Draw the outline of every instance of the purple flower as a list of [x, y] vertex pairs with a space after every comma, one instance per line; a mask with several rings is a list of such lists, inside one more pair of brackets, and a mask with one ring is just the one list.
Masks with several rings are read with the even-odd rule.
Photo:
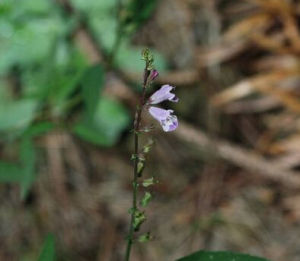
[[[176, 115], [173, 115], [173, 110], [167, 110], [151, 106], [148, 109], [149, 113], [159, 122], [165, 132], [174, 131], [178, 126], [178, 121]], [[157, 104], [163, 101], [168, 100], [174, 102], [178, 102], [179, 99], [172, 93], [170, 92], [175, 88], [169, 85], [163, 85], [160, 89], [153, 94], [149, 99], [148, 104]]]
[[176, 89], [175, 88], [169, 85], [163, 85], [160, 89], [153, 94], [149, 99], [149, 103], [152, 104], [157, 104], [163, 101], [168, 100], [174, 102], [178, 102], [178, 98], [175, 96], [176, 95], [170, 92], [174, 89]]

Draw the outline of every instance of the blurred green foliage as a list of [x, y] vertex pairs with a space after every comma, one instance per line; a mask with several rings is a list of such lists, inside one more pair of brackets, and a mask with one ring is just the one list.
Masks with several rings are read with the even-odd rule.
[[[14, 154], [9, 156], [10, 161], [0, 160], [0, 182], [20, 184], [21, 190], [21, 197], [24, 199], [36, 177], [37, 158], [34, 139], [56, 129], [67, 131], [76, 135], [83, 140], [99, 146], [112, 146], [117, 143], [122, 132], [130, 127], [131, 118], [127, 109], [118, 101], [103, 95], [102, 90], [105, 82], [106, 68], [102, 65], [90, 66], [84, 55], [74, 42], [72, 36], [79, 24], [83, 21], [100, 46], [108, 54], [114, 50], [114, 65], [120, 69], [141, 72], [143, 68], [143, 62], [140, 56], [142, 48], [131, 45], [130, 39], [136, 29], [142, 25], [151, 15], [155, 9], [156, 1], [143, 1], [129, 0], [125, 1], [111, 0], [69, 0], [76, 10], [73, 16], [67, 15], [57, 1], [45, 0], [2, 0], [0, 4], [0, 135], [0, 141], [5, 148], [12, 147], [19, 147], [19, 151], [13, 150]], [[155, 52], [156, 66], [159, 70], [163, 70], [167, 67], [164, 58]], [[118, 49], [114, 49], [115, 43], [122, 32]], [[117, 30], [122, 25], [123, 31]]]
[[[83, 12], [88, 14], [88, 22], [96, 37], [101, 43], [101, 45], [108, 53], [112, 51], [118, 36], [118, 25], [124, 27], [122, 31], [122, 41], [120, 44], [118, 52], [115, 55], [115, 62], [118, 67], [134, 72], [142, 72], [145, 63], [141, 59], [141, 52], [144, 47], [133, 47], [130, 42], [130, 37], [141, 24], [148, 18], [155, 9], [156, 1], [145, 1], [129, 0], [125, 1], [111, 0], [110, 1], [104, 0], [97, 1], [89, 0], [73, 0], [73, 2], [77, 8]], [[155, 58], [155, 63], [156, 67], [160, 72], [166, 69], [166, 63], [162, 56], [157, 52], [153, 51]], [[122, 8], [122, 10], [118, 10], [119, 4]]]
[[158, 1], [156, 0], [146, 0], [142, 1], [138, 0], [130, 0], [125, 7], [123, 23], [127, 26], [128, 26], [130, 31], [134, 31], [135, 30], [143, 24], [151, 15], [156, 6]]
[[224, 251], [199, 251], [190, 255], [177, 260], [178, 261], [267, 261], [269, 260], [263, 258], [251, 256], [246, 254], [232, 253], [234, 252]]
[[[142, 1], [130, 0], [126, 1], [110, 0], [69, 0], [76, 10], [73, 15], [68, 15], [60, 5], [59, 1], [45, 0], [1, 0], [0, 5], [0, 142], [3, 149], [3, 157], [0, 161], [0, 182], [18, 184], [20, 188], [20, 197], [25, 200], [36, 178], [39, 159], [38, 149], [35, 145], [35, 139], [56, 130], [64, 131], [75, 135], [83, 141], [99, 146], [106, 147], [115, 145], [119, 140], [121, 133], [130, 128], [131, 118], [128, 109], [117, 100], [102, 95], [106, 76], [106, 65], [100, 64], [91, 66], [83, 52], [75, 43], [73, 36], [79, 26], [83, 23], [107, 57], [113, 52], [113, 65], [119, 69], [134, 72], [142, 72], [144, 64], [140, 55], [143, 48], [131, 45], [131, 37], [135, 32], [151, 15], [155, 9], [156, 1]], [[51, 261], [55, 259], [53, 236], [48, 236], [44, 244], [43, 249], [38, 260]], [[155, 52], [156, 66], [158, 70], [165, 70], [166, 64], [162, 56]]]
[[55, 240], [53, 235], [51, 234], [49, 234], [46, 238], [45, 243], [44, 241], [43, 247], [41, 251], [40, 255], [38, 259], [38, 261], [54, 261], [56, 260], [55, 255]]
[[28, 126], [34, 118], [34, 114], [38, 105], [36, 100], [32, 99], [21, 99], [23, 100], [9, 101], [5, 100], [1, 101], [0, 108], [0, 131], [4, 132], [7, 131], [12, 131], [20, 129], [24, 129], [28, 127]]

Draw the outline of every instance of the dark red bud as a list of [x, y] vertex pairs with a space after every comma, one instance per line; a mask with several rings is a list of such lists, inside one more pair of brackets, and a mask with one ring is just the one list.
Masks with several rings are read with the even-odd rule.
[[150, 79], [153, 81], [156, 77], [158, 77], [159, 74], [157, 70], [155, 70], [155, 69], [151, 71]]

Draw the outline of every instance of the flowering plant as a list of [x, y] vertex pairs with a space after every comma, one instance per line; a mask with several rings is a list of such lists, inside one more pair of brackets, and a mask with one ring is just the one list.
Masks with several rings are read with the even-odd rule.
[[[130, 260], [130, 254], [133, 242], [134, 242], [134, 232], [138, 231], [141, 225], [146, 219], [145, 213], [138, 208], [137, 200], [138, 188], [140, 185], [138, 180], [142, 175], [144, 169], [145, 159], [145, 154], [149, 152], [152, 142], [144, 146], [142, 151], [140, 151], [139, 144], [139, 134], [143, 132], [141, 125], [142, 113], [144, 109], [147, 109], [150, 115], [159, 122], [164, 131], [167, 132], [174, 131], [178, 126], [178, 121], [177, 116], [172, 113], [175, 111], [168, 109], [164, 109], [154, 106], [164, 101], [178, 102], [179, 100], [174, 93], [171, 92], [176, 88], [169, 85], [164, 85], [147, 99], [145, 98], [147, 90], [155, 79], [159, 75], [158, 71], [153, 68], [153, 63], [154, 59], [148, 49], [143, 52], [143, 59], [145, 62], [144, 76], [142, 90], [141, 98], [136, 110], [134, 124], [134, 154], [131, 156], [134, 163], [133, 180], [133, 187], [132, 206], [130, 210], [131, 215], [131, 219], [127, 243], [125, 258], [126, 261]], [[151, 198], [151, 192], [146, 191], [141, 201], [142, 207], [146, 207]], [[155, 182], [153, 178], [146, 179], [141, 183], [145, 187], [152, 186]], [[143, 242], [150, 239], [150, 234], [149, 232], [139, 237], [139, 241]]]

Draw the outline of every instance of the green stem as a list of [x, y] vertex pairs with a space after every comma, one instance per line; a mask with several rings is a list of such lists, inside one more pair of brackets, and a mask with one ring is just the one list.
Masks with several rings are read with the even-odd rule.
[[131, 213], [131, 217], [129, 233], [128, 238], [126, 253], [125, 260], [128, 261], [130, 260], [130, 254], [133, 241], [134, 227], [134, 220], [137, 208], [137, 197], [138, 181], [137, 166], [138, 160], [137, 156], [138, 150], [138, 134], [135, 130], [134, 138], [135, 148], [135, 156], [136, 156], [134, 160], [134, 169], [133, 188], [133, 197]]
[[116, 37], [115, 41], [110, 54], [109, 57], [109, 64], [112, 66], [115, 60], [115, 58], [118, 52], [119, 48], [121, 44], [122, 37], [123, 31], [122, 25], [119, 23], [121, 22], [119, 22], [117, 30]]
[[110, 66], [113, 66], [114, 61], [117, 54], [122, 41], [123, 31], [123, 24], [120, 17], [123, 8], [122, 1], [120, 0], [118, 0], [117, 5], [116, 20], [117, 18], [116, 36], [114, 43], [108, 58], [108, 62]]
[[136, 110], [134, 126], [134, 163], [133, 188], [133, 192], [131, 214], [131, 218], [129, 232], [127, 241], [127, 245], [125, 257], [125, 261], [129, 261], [130, 259], [130, 255], [133, 242], [134, 228], [134, 222], [136, 214], [137, 208], [137, 203], [138, 181], [138, 164], [139, 160], [138, 156], [139, 150], [139, 130], [141, 122], [141, 117], [144, 105], [145, 105], [145, 98], [146, 92], [147, 82], [149, 75], [148, 66], [148, 62], [146, 62], [146, 66], [144, 72], [143, 90], [140, 102], [140, 104]]

